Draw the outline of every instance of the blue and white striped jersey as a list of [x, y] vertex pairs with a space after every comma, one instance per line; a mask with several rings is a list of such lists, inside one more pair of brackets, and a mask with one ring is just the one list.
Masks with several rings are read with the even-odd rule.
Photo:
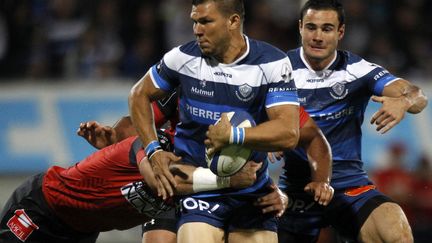
[[175, 153], [180, 156], [185, 162], [196, 166], [207, 167], [205, 160], [205, 147], [204, 143], [205, 133], [209, 125], [215, 123], [220, 117], [223, 112], [241, 110], [249, 112], [258, 124], [268, 119], [265, 108], [286, 104], [298, 105], [297, 91], [294, 82], [290, 82], [292, 67], [290, 62], [285, 53], [266, 43], [250, 39], [245, 36], [247, 47], [246, 52], [234, 62], [229, 64], [220, 63], [212, 57], [203, 56], [199, 47], [195, 41], [186, 44], [173, 49], [166, 54], [158, 65], [151, 68], [150, 73], [155, 86], [165, 91], [169, 92], [180, 85], [179, 105], [180, 121], [177, 127], [175, 138]]
[[[323, 71], [314, 71], [308, 64], [303, 56], [303, 49], [299, 48], [288, 52], [288, 56], [293, 66], [292, 76], [298, 89], [298, 94], [300, 103], [315, 121], [325, 135], [331, 146], [333, 155], [333, 168], [332, 185], [335, 189], [359, 185], [364, 185], [370, 183], [366, 173], [363, 169], [363, 163], [361, 157], [361, 139], [362, 135], [361, 128], [364, 118], [364, 113], [371, 95], [381, 95], [385, 86], [398, 79], [380, 66], [366, 61], [360, 57], [347, 51], [338, 51], [334, 60]], [[281, 186], [286, 186], [295, 183], [305, 184], [310, 178], [310, 171], [304, 150], [299, 149], [285, 153], [286, 164], [281, 179]]]

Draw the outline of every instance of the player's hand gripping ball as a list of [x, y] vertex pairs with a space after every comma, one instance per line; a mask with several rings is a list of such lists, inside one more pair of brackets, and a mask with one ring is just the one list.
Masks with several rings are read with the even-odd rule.
[[[241, 145], [234, 144], [230, 144], [219, 151], [211, 155], [209, 155], [206, 148], [206, 161], [208, 166], [213, 173], [219, 176], [230, 176], [238, 172], [244, 166], [247, 161], [252, 160], [256, 162], [261, 162], [265, 157], [265, 153], [257, 152], [254, 151]], [[232, 126], [237, 127], [244, 127], [244, 128], [257, 126], [252, 116], [248, 112], [242, 111], [236, 111], [227, 113], [228, 118]], [[221, 120], [219, 119], [216, 124]]]

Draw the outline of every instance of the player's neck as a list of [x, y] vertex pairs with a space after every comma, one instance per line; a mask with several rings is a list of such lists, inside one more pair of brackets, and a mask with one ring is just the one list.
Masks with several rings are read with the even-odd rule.
[[334, 54], [324, 59], [309, 57], [311, 56], [304, 55], [304, 57], [307, 62], [312, 69], [316, 71], [321, 71], [328, 68], [331, 63], [336, 59], [336, 51]]
[[235, 62], [238, 59], [245, 53], [247, 49], [247, 45], [245, 37], [242, 35], [233, 38], [228, 48], [223, 57], [219, 60], [221, 63], [228, 64]]

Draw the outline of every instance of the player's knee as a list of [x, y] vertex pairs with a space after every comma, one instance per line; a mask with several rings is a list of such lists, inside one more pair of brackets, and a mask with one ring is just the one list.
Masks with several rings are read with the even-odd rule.
[[403, 211], [400, 207], [399, 205], [395, 204], [392, 205], [394, 211], [392, 212], [394, 212], [391, 218], [391, 224], [387, 226], [392, 229], [392, 230], [391, 234], [387, 236], [389, 238], [383, 242], [392, 242], [409, 243], [413, 242], [413, 238], [412, 231], [406, 216], [405, 215]]
[[407, 220], [400, 220], [395, 226], [394, 224], [394, 229], [391, 235], [388, 235], [384, 242], [404, 243], [410, 243], [414, 242], [412, 233], [411, 228]]
[[411, 228], [405, 215], [403, 211], [400, 206], [394, 203], [385, 203], [380, 206], [376, 209], [373, 212], [368, 218], [362, 228], [360, 234], [360, 242], [374, 242], [397, 243], [409, 243], [413, 242], [413, 237], [412, 233]]

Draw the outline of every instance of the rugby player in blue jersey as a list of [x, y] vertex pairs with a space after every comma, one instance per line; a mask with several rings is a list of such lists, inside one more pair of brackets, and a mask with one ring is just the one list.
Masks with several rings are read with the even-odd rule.
[[[161, 61], [150, 69], [147, 74], [132, 88], [129, 98], [130, 115], [140, 137], [144, 144], [156, 177], [159, 181], [159, 194], [165, 196], [173, 194], [176, 183], [168, 168], [169, 163], [181, 156], [183, 162], [199, 167], [207, 167], [205, 160], [205, 141], [207, 128], [220, 118], [222, 113], [237, 110], [248, 111], [258, 124], [256, 127], [243, 129], [229, 129], [234, 133], [241, 133], [243, 139], [235, 141], [253, 149], [264, 151], [276, 151], [295, 148], [299, 139], [299, 112], [298, 99], [295, 86], [290, 77], [291, 65], [285, 53], [266, 43], [248, 38], [243, 33], [244, 8], [242, 0], [193, 0], [191, 15], [196, 40], [177, 47], [166, 53]], [[253, 186], [241, 191], [220, 191], [196, 194], [182, 199], [178, 235], [178, 242], [199, 242], [249, 241], [277, 242], [276, 221], [273, 215], [264, 215], [253, 204], [256, 198], [269, 192], [267, 186], [272, 183], [267, 171], [268, 165], [265, 161], [257, 176], [257, 181]], [[156, 137], [150, 102], [165, 96], [176, 87], [180, 87], [179, 106], [180, 120], [176, 129], [174, 148], [175, 154], [161, 150]], [[207, 146], [214, 151], [219, 148], [210, 139]], [[205, 180], [207, 176], [194, 173], [194, 177]]]
[[312, 198], [301, 189], [309, 179], [305, 154], [301, 149], [285, 152], [284, 156], [286, 163], [278, 185], [289, 195], [291, 207], [287, 209], [280, 221], [278, 232], [279, 242], [316, 242], [320, 229], [330, 224], [342, 236], [357, 242], [414, 242], [409, 223], [400, 206], [377, 190], [366, 174], [361, 157], [361, 128], [366, 107], [370, 98], [374, 101], [382, 104], [380, 108], [372, 117], [370, 123], [376, 125], [377, 132], [384, 133], [388, 131], [402, 120], [406, 112], [415, 114], [421, 112], [427, 104], [427, 99], [421, 90], [407, 80], [394, 76], [381, 66], [371, 63], [348, 51], [337, 50], [339, 41], [343, 38], [345, 29], [343, 5], [333, 0], [312, 0], [305, 3], [301, 11], [299, 25], [302, 47], [287, 52], [293, 67], [292, 75], [298, 89], [299, 100], [324, 133], [331, 146], [333, 154], [333, 170], [331, 184], [335, 190], [334, 198], [326, 208], [314, 203]]
[[[323, 205], [327, 205], [330, 201], [333, 195], [333, 189], [327, 186], [331, 176], [331, 154], [329, 146], [324, 136], [313, 120], [300, 106], [300, 133], [299, 146], [302, 146], [307, 152], [312, 171], [312, 181], [305, 186], [305, 189], [312, 194], [317, 202]], [[132, 125], [129, 117], [123, 117], [112, 127], [108, 126], [104, 126], [95, 121], [82, 122], [76, 134], [86, 139], [90, 144], [99, 149], [120, 141], [130, 136], [136, 136], [135, 128]], [[175, 214], [175, 210], [172, 209], [163, 213], [143, 224], [143, 235], [142, 242], [163, 243], [176, 242], [176, 232], [177, 218]], [[273, 213], [280, 217], [288, 205], [287, 196], [272, 184], [274, 191], [264, 196], [257, 199], [255, 206], [261, 208], [263, 213]], [[176, 121], [177, 96], [175, 94], [170, 96], [162, 102], [152, 102], [153, 106], [156, 126], [157, 127], [169, 120]], [[230, 187], [239, 188], [243, 188], [249, 186], [255, 181], [256, 177], [253, 173], [259, 168], [259, 164], [252, 162], [248, 162], [239, 173], [237, 173], [229, 179]], [[171, 165], [175, 176], [181, 184], [176, 187], [176, 193], [180, 193], [191, 192], [190, 184], [194, 182], [193, 177], [195, 167], [189, 166], [188, 167], [175, 165]], [[199, 187], [203, 190], [214, 190], [218, 180], [216, 176], [209, 172], [208, 177], [205, 184], [195, 185], [191, 187]], [[173, 126], [164, 131], [171, 137], [174, 132]]]

